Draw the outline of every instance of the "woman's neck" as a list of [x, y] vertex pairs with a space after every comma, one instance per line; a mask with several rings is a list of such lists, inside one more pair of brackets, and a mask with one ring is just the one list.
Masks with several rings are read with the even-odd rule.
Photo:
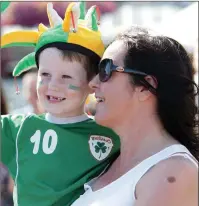
[[154, 115], [144, 119], [140, 123], [138, 119], [132, 123], [132, 121], [124, 121], [114, 130], [120, 137], [121, 142], [121, 146], [120, 155], [116, 163], [119, 170], [120, 167], [121, 173], [127, 171], [133, 167], [138, 163], [150, 156], [158, 152], [164, 148], [178, 142], [173, 139], [163, 128], [159, 120]]

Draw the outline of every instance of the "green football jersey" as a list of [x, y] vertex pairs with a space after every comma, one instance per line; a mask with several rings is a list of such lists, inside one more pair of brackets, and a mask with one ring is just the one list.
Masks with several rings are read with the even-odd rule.
[[8, 168], [15, 182], [14, 195], [14, 199], [15, 205], [22, 206], [70, 206], [80, 195], [84, 193], [84, 189], [83, 185], [92, 178], [100, 174], [105, 167], [116, 158], [119, 152], [120, 142], [118, 137], [112, 130], [96, 124], [94, 120], [89, 118], [80, 122], [64, 124], [53, 124], [45, 120], [45, 115], [6, 115], [1, 117], [2, 134], [1, 138], [2, 146], [1, 153], [2, 157], [2, 161]]

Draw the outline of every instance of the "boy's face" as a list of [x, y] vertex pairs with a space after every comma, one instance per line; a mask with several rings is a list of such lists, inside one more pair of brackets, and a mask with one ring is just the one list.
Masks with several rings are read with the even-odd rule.
[[83, 67], [82, 63], [75, 61], [70, 61], [66, 58], [63, 58], [62, 52], [55, 48], [47, 48], [41, 52], [39, 62], [39, 68], [37, 84], [37, 91], [39, 100], [42, 105], [46, 111], [57, 117], [70, 117], [77, 116], [83, 114], [84, 110], [84, 103], [90, 91], [88, 86], [87, 75], [86, 71]]

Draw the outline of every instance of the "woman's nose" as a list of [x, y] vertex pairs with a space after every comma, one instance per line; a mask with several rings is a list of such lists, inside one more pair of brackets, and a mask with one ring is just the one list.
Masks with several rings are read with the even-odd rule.
[[99, 79], [99, 75], [96, 75], [89, 83], [89, 87], [93, 90], [94, 90], [99, 87], [100, 80]]

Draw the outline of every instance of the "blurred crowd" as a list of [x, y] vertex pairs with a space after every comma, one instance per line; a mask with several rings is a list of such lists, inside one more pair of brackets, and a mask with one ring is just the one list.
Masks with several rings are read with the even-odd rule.
[[[30, 27], [36, 26], [41, 22], [46, 25], [49, 24], [46, 13], [46, 2], [12, 2], [8, 11], [3, 14], [1, 18], [1, 29], [5, 26], [9, 26], [11, 27], [16, 24], [21, 26]], [[25, 73], [20, 80], [22, 86], [21, 97], [17, 99], [23, 99], [25, 103], [23, 107], [10, 110], [9, 107], [9, 95], [15, 95], [13, 89], [13, 94], [10, 94], [7, 89], [1, 85], [1, 114], [16, 113], [28, 113], [30, 112], [38, 114], [44, 112], [38, 102], [37, 94], [36, 90], [37, 74], [37, 69], [35, 68], [29, 72]], [[19, 52], [16, 55], [16, 48], [14, 53], [11, 49], [2, 49], [1, 66], [1, 71], [3, 80], [11, 79], [11, 72], [13, 68], [13, 58], [15, 64], [19, 60], [24, 56], [24, 53], [28, 53], [31, 51], [27, 51], [20, 48]], [[13, 181], [10, 177], [6, 168], [0, 163], [1, 189], [1, 202], [0, 206], [9, 206], [13, 205], [12, 200]], [[121, 3], [113, 2], [94, 2], [99, 6], [102, 16], [107, 13], [112, 13], [117, 10]], [[195, 77], [195, 80], [198, 84], [198, 39], [195, 39], [195, 45], [190, 45], [192, 49], [189, 52], [191, 57], [193, 61]], [[90, 96], [85, 107], [86, 112], [90, 115], [95, 115], [95, 101], [93, 96]], [[63, 18], [65, 10], [69, 2], [54, 2], [54, 7]], [[87, 2], [87, 7], [93, 6], [93, 2]], [[12, 54], [18, 56], [14, 58]]]
[[[37, 25], [42, 22], [43, 24], [47, 25], [49, 24], [48, 19], [46, 13], [46, 6], [47, 2], [18, 2], [13, 2], [10, 6], [5, 14], [2, 18], [2, 25], [10, 25], [19, 24], [23, 26], [29, 26], [29, 27]], [[95, 3], [99, 8], [101, 12], [102, 15], [108, 12], [112, 12], [116, 10], [117, 4], [114, 2], [110, 2], [106, 1], [108, 2], [95, 2]], [[70, 2], [53, 2], [53, 5], [55, 9], [63, 19], [65, 12], [65, 10]], [[85, 7], [90, 8], [92, 4], [93, 6], [93, 2], [87, 2]]]

